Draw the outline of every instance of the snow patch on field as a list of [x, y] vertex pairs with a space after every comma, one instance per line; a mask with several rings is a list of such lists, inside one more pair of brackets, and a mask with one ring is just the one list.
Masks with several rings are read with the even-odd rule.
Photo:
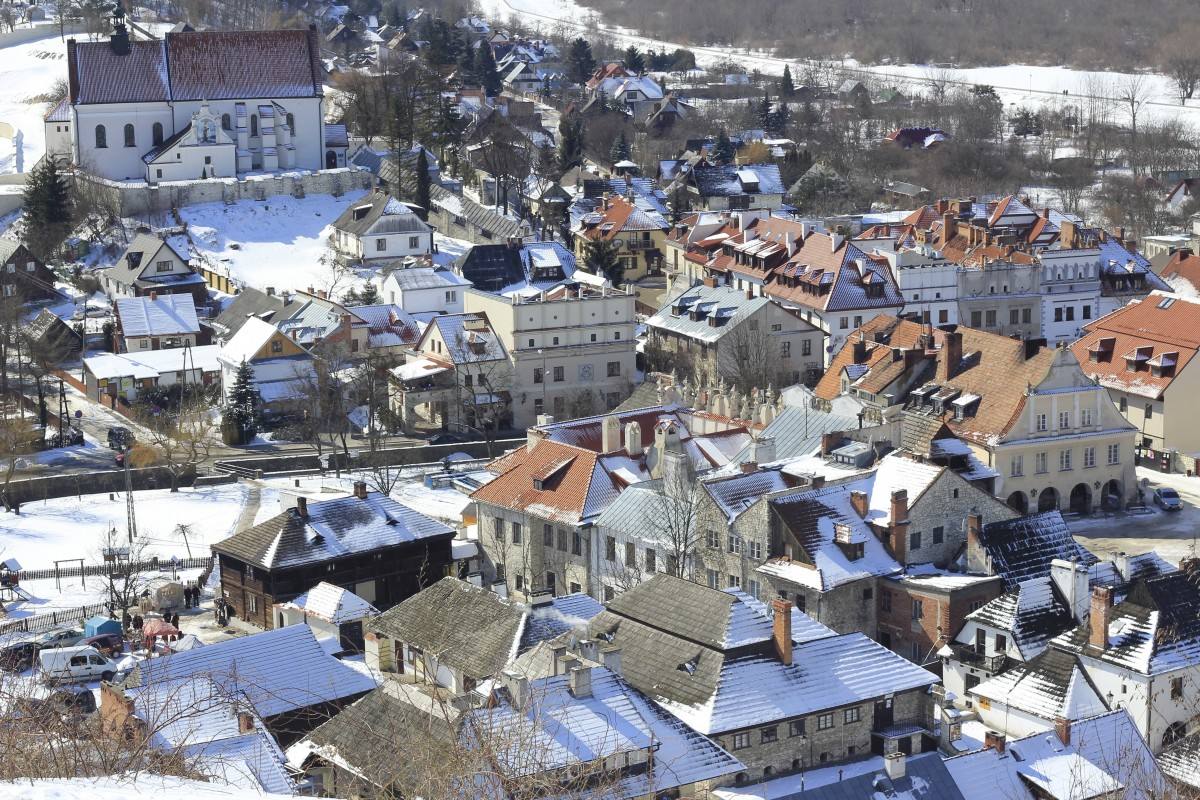
[[138, 776], [26, 781], [6, 784], [0, 794], [7, 800], [78, 800], [83, 797], [92, 800], [159, 800], [163, 798], [188, 798], [192, 800], [282, 800], [284, 795], [264, 794], [249, 789], [222, 784], [143, 774]]
[[[44, 116], [50, 109], [50, 105], [43, 102], [33, 102], [34, 98], [49, 91], [57, 78], [66, 78], [66, 44], [55, 35], [48, 38], [1, 49], [0, 68], [0, 121], [9, 124], [22, 135], [22, 167], [27, 173], [45, 152]], [[0, 174], [16, 173], [17, 160], [12, 141], [4, 139], [0, 141]]]

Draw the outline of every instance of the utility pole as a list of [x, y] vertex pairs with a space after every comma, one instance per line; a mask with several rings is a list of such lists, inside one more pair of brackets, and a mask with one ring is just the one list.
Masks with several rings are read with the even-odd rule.
[[132, 544], [137, 533], [134, 502], [132, 492], [132, 482], [129, 464], [131, 447], [125, 450], [124, 466], [127, 514], [127, 531], [129, 544]]

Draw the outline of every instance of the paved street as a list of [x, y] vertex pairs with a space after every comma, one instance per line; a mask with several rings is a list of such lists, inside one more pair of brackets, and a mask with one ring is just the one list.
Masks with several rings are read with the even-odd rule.
[[[1099, 555], [1119, 552], [1140, 553], [1154, 548], [1162, 556], [1173, 562], [1200, 552], [1197, 537], [1200, 533], [1200, 478], [1174, 474], [1165, 474], [1138, 467], [1137, 474], [1139, 485], [1144, 478], [1149, 482], [1144, 492], [1148, 506], [1146, 510], [1100, 514], [1068, 520], [1070, 527], [1082, 544]], [[1165, 512], [1152, 505], [1150, 501], [1154, 488], [1161, 485], [1175, 488], [1183, 500], [1184, 508], [1177, 512]]]

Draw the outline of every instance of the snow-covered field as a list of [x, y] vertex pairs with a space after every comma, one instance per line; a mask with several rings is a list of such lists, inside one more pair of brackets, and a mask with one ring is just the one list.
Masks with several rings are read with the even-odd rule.
[[163, 798], [187, 798], [195, 800], [283, 800], [284, 795], [270, 795], [244, 788], [222, 784], [143, 774], [136, 776], [27, 781], [0, 785], [0, 796], [6, 800], [109, 800], [159, 800]]
[[[6, 48], [0, 50], [0, 121], [11, 125], [22, 135], [22, 166], [24, 171], [29, 171], [45, 151], [44, 116], [50, 108], [45, 102], [31, 102], [33, 98], [47, 92], [58, 78], [66, 78], [66, 44], [48, 30], [48, 38]], [[12, 141], [0, 138], [0, 174], [17, 172], [17, 160]]]
[[[82, 558], [88, 563], [99, 563], [101, 543], [106, 531], [113, 527], [123, 534], [126, 529], [126, 505], [124, 493], [84, 495], [81, 499], [68, 497], [22, 504], [20, 515], [0, 513], [0, 558], [15, 558], [27, 569], [51, 568], [55, 559]], [[138, 491], [134, 493], [138, 532], [148, 541], [146, 555], [167, 558], [191, 556], [207, 555], [211, 544], [231, 535], [249, 493], [249, 487], [242, 483], [195, 489]], [[263, 493], [263, 505], [274, 505]]]

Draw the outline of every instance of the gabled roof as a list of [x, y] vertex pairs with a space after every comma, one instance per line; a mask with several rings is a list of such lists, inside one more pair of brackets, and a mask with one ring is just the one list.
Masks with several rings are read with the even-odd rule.
[[784, 195], [785, 189], [778, 166], [774, 164], [722, 165], [698, 164], [691, 171], [690, 178], [702, 197], [774, 194]]
[[1085, 624], [1056, 638], [1051, 645], [1146, 675], [1152, 675], [1200, 664], [1200, 575], [1193, 564], [1190, 570], [1186, 568], [1136, 582], [1124, 600], [1112, 609], [1108, 634], [1108, 647], [1102, 650], [1089, 645], [1089, 627]]
[[520, 448], [498, 459], [489, 468], [499, 473], [496, 478], [470, 495], [474, 500], [569, 524], [592, 520], [616, 497], [620, 489], [595, 452], [553, 441], [542, 440], [532, 448]]
[[243, 361], [250, 363], [259, 352], [270, 340], [273, 336], [282, 335], [276, 327], [268, 322], [256, 316], [251, 316], [245, 320], [237, 331], [221, 348], [220, 356], [223, 362], [231, 364], [237, 364]]
[[[573, 225], [577, 234], [589, 240], [612, 240], [622, 233], [653, 231], [668, 231], [670, 224], [664, 216], [656, 210], [640, 208], [636, 202], [632, 203], [624, 197], [616, 196], [596, 204], [593, 211], [582, 214]], [[583, 200], [574, 205], [582, 206]]]
[[1150, 800], [1168, 795], [1168, 788], [1149, 747], [1124, 709], [1071, 722], [1068, 744], [1064, 744], [1053, 732], [1039, 732], [1007, 743], [1003, 753], [993, 749], [985, 749], [946, 759], [944, 764], [960, 789], [972, 800], [1075, 800], [1113, 796], [1128, 800]]
[[386, 193], [378, 190], [367, 197], [348, 206], [333, 224], [335, 229], [353, 236], [363, 236], [369, 234], [421, 233], [430, 231], [429, 226], [408, 206]]
[[492, 708], [473, 712], [474, 724], [469, 729], [481, 731], [488, 742], [508, 742], [492, 753], [501, 772], [508, 778], [539, 774], [601, 759], [614, 760], [631, 751], [654, 748], [655, 769], [629, 774], [604, 793], [616, 798], [652, 797], [666, 791], [728, 776], [744, 768], [738, 759], [659, 709], [619, 677], [603, 667], [590, 668], [590, 693], [583, 697], [573, 696], [567, 674], [531, 681], [530, 694], [538, 700], [520, 708], [507, 701]]
[[1044, 651], [1050, 639], [1073, 627], [1075, 621], [1068, 606], [1058, 594], [1050, 577], [1046, 575], [1029, 579], [1019, 584], [1015, 589], [992, 600], [968, 615], [966, 619], [997, 630], [1006, 631], [1020, 652], [1023, 659], [1027, 661]]
[[226, 694], [242, 694], [260, 717], [266, 718], [370, 691], [376, 684], [370, 677], [327, 654], [307, 625], [295, 625], [215, 643], [196, 649], [139, 662], [123, 683], [130, 693], [165, 682], [195, 679], [209, 680], [219, 685]]
[[1006, 670], [976, 685], [969, 693], [1032, 715], [1052, 723], [1059, 718], [1074, 720], [1105, 711], [1106, 707], [1094, 686], [1079, 666], [1073, 654], [1051, 647], [1029, 661]]
[[129, 42], [130, 52], [124, 56], [115, 52], [109, 41], [87, 42], [68, 41], [68, 70], [71, 103], [79, 104], [313, 97], [322, 96], [320, 52], [316, 29], [305, 30], [168, 32], [162, 40]]
[[[165, 247], [172, 256], [187, 264], [188, 260], [182, 256], [163, 239], [152, 234], [138, 233], [113, 266], [106, 273], [106, 277], [122, 285], [133, 286], [138, 279], [154, 278], [154, 266], [155, 256]], [[146, 270], [150, 270], [149, 276], [142, 276]]]
[[992, 572], [1004, 579], [1007, 592], [1015, 590], [1025, 581], [1050, 575], [1051, 561], [1058, 559], [1088, 566], [1098, 561], [1096, 557], [1076, 542], [1059, 511], [1054, 510], [1035, 514], [987, 523], [980, 530], [979, 543], [989, 558]]
[[421, 343], [434, 331], [438, 332], [446, 346], [446, 352], [438, 356], [444, 356], [455, 364], [478, 363], [506, 359], [506, 352], [503, 344], [492, 328], [485, 315], [473, 313], [439, 315], [433, 318], [423, 333]]
[[241, 290], [213, 321], [213, 327], [217, 329], [227, 338], [234, 336], [250, 318], [255, 318], [273, 325], [290, 316], [301, 303], [298, 297], [290, 293], [286, 295], [270, 294], [247, 286]]
[[213, 550], [267, 570], [320, 563], [352, 554], [377, 551], [440, 537], [453, 538], [454, 529], [376, 492], [368, 492], [365, 500], [352, 495], [341, 498], [307, 503], [307, 516], [303, 518], [297, 509], [289, 509], [264, 522], [246, 529], [212, 545]]
[[[838, 780], [811, 788], [782, 796], [778, 800], [875, 800], [882, 797], [891, 800], [968, 800], [972, 795], [961, 793], [946, 768], [939, 753], [930, 752], [905, 757], [904, 776], [894, 779], [889, 778], [882, 769], [867, 770], [859, 774], [849, 774]], [[825, 767], [824, 771], [833, 771], [835, 767]], [[840, 775], [843, 768], [839, 766], [837, 770]], [[850, 768], [857, 768], [857, 763]]]
[[[747, 298], [747, 293], [730, 286], [722, 285], [714, 287], [701, 284], [696, 286], [685, 287], [666, 298], [657, 312], [645, 321], [647, 326], [677, 335], [710, 343], [715, 343], [736, 329], [741, 324], [774, 301], [761, 295]], [[807, 324], [797, 320], [797, 327]]]
[[502, 598], [494, 592], [452, 577], [446, 577], [385, 612], [368, 624], [368, 628], [386, 636], [418, 647], [473, 679], [482, 680], [498, 675], [512, 659], [517, 656], [526, 615], [524, 608]]
[[348, 311], [367, 325], [369, 333], [369, 344], [370, 348], [399, 346], [415, 344], [420, 335], [420, 328], [414, 317], [400, 306], [392, 304], [372, 304], [346, 307]]
[[[1071, 347], [1083, 371], [1104, 387], [1150, 398], [1159, 398], [1194, 359], [1200, 347], [1200, 301], [1183, 296], [1154, 291], [1145, 298], [1135, 300], [1086, 326], [1083, 334]], [[1145, 357], [1133, 372], [1127, 355], [1140, 351]], [[1200, 259], [1191, 258], [1200, 265]]]
[[460, 217], [475, 226], [490, 232], [493, 239], [498, 240], [526, 236], [530, 229], [528, 223], [521, 220], [517, 220], [486, 207], [466, 197], [453, 193], [441, 186], [435, 184], [430, 187], [431, 203], [453, 217]]
[[370, 603], [347, 589], [322, 581], [308, 591], [283, 605], [302, 610], [306, 614], [333, 624], [341, 624], [371, 618], [379, 613]]
[[192, 294], [170, 294], [152, 298], [148, 296], [121, 298], [116, 301], [116, 309], [123, 336], [167, 336], [198, 333], [200, 329]]

